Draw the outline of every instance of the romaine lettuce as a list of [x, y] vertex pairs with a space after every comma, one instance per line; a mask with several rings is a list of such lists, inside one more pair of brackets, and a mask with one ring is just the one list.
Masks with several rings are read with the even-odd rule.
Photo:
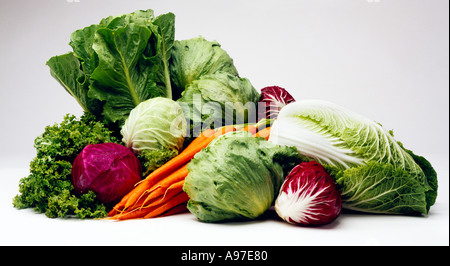
[[95, 24], [76, 31], [71, 34], [70, 46], [73, 48], [73, 52], [60, 56], [56, 56], [48, 60], [47, 64], [50, 68], [52, 76], [56, 78], [72, 96], [76, 98], [84, 110], [88, 110], [97, 115], [102, 114], [110, 121], [123, 123], [132, 109], [140, 103], [150, 98], [162, 96], [163, 97], [172, 98], [172, 91], [169, 70], [169, 61], [174, 40], [174, 15], [170, 13], [164, 14], [155, 18], [152, 10], [141, 10], [132, 13], [118, 16], [112, 16], [102, 19], [99, 24]]

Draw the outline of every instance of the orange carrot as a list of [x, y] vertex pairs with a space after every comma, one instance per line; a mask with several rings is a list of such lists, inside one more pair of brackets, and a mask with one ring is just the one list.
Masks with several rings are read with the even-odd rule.
[[156, 217], [163, 217], [175, 214], [186, 212], [188, 211], [186, 203], [182, 203], [174, 207], [158, 216]]
[[141, 208], [153, 208], [158, 207], [171, 201], [173, 201], [173, 198], [183, 191], [182, 189], [182, 185], [180, 186], [174, 187], [173, 189], [167, 190], [167, 192], [162, 195], [161, 195], [156, 198], [155, 198], [144, 206]]
[[243, 130], [244, 131], [246, 131], [252, 134], [252, 135], [256, 133], [257, 133], [257, 127], [254, 125], [248, 125], [244, 127]]
[[169, 201], [160, 206], [146, 214], [143, 218], [152, 218], [162, 214], [167, 211], [174, 207], [183, 203], [187, 203], [189, 199], [188, 195], [184, 192], [181, 192], [174, 197]]
[[206, 129], [189, 144], [188, 147], [192, 145], [193, 146], [197, 145], [199, 143], [203, 140], [209, 137], [215, 133], [215, 130], [213, 129]]
[[184, 181], [185, 178], [188, 174], [189, 173], [186, 166], [188, 164], [185, 164], [185, 165], [175, 171], [174, 172], [157, 183], [151, 188], [141, 195], [142, 196], [146, 194], [149, 194], [143, 204], [145, 205], [148, 201], [161, 195], [165, 193], [165, 192], [171, 185], [180, 181]]
[[[132, 208], [126, 208], [123, 206], [117, 206], [117, 205], [112, 209], [116, 211], [110, 211], [111, 214], [108, 215], [113, 216], [117, 214], [122, 214], [126, 212], [131, 211], [135, 209], [134, 207]], [[135, 204], [135, 206], [143, 206], [144, 204], [145, 199], [146, 199], [145, 195], [149, 194], [147, 193], [143, 193], [145, 194], [141, 196]]]
[[173, 184], [165, 190], [165, 194], [164, 192], [163, 197], [160, 201], [157, 202], [161, 202], [167, 198], [168, 199], [172, 198], [174, 196], [180, 192], [184, 191], [183, 190], [183, 186], [185, 182], [185, 180], [182, 180]]
[[135, 219], [144, 217], [144, 216], [152, 211], [152, 209], [134, 209], [134, 210], [124, 213], [119, 213], [112, 217], [111, 218], [111, 219], [122, 220]]
[[214, 134], [215, 137], [217, 137], [221, 135], [225, 134], [229, 132], [236, 131], [236, 129], [234, 125], [228, 125], [223, 127], [222, 127], [216, 130], [216, 132]]
[[162, 200], [166, 197], [170, 198], [174, 193], [174, 191], [176, 195], [177, 193], [182, 191], [182, 189], [184, 182], [184, 178], [187, 176], [184, 176], [183, 179], [167, 187], [160, 186], [154, 192], [150, 193], [149, 194], [145, 200], [142, 205], [144, 206], [148, 204], [150, 201], [154, 200], [159, 197], [162, 196]]
[[118, 212], [118, 210], [117, 210], [115, 208], [111, 209], [108, 213], [109, 218], [110, 217], [116, 215]]
[[270, 127], [265, 127], [267, 128], [262, 129], [252, 136], [257, 137], [262, 137], [266, 139], [267, 140], [269, 139], [270, 133]]
[[163, 188], [167, 188], [176, 183], [185, 179], [185, 178], [188, 174], [189, 173], [187, 169], [187, 164], [186, 164], [180, 168], [170, 175], [165, 178], [160, 182], [157, 185]]
[[[115, 215], [107, 219], [125, 220], [130, 219], [145, 218], [143, 217], [153, 211], [153, 214], [149, 216], [158, 216], [161, 211], [165, 208], [172, 208], [169, 206], [175, 206], [174, 204], [178, 205], [182, 204], [186, 204], [189, 198], [187, 196], [182, 198], [180, 194], [185, 194], [182, 189], [185, 180], [182, 180], [176, 183], [175, 183], [168, 187], [165, 193], [154, 198], [151, 203], [146, 205], [142, 207], [137, 207], [133, 209], [124, 211], [125, 212], [119, 212]], [[174, 212], [176, 213], [182, 210]], [[152, 218], [148, 217], [146, 218]]]

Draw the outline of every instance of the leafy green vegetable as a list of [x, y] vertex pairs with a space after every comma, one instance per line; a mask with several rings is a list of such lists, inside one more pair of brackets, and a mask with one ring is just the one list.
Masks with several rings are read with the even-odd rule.
[[381, 125], [369, 119], [344, 108], [328, 102], [313, 100], [305, 100], [289, 104], [281, 110], [277, 120], [273, 124], [269, 141], [283, 145], [295, 145], [301, 154], [308, 159], [312, 159], [324, 165], [333, 175], [341, 190], [344, 207], [361, 211], [400, 214], [409, 214], [428, 213], [430, 206], [434, 204], [437, 194], [437, 180], [436, 175], [430, 164], [424, 158], [413, 155], [394, 139], [392, 133], [383, 129]]
[[437, 174], [430, 162], [425, 158], [421, 156], [419, 156], [415, 154], [410, 150], [404, 148], [402, 143], [401, 142], [397, 142], [414, 160], [420, 167], [425, 175], [427, 179], [427, 182], [431, 189], [427, 190], [425, 193], [427, 204], [427, 210], [429, 210], [429, 207], [433, 205], [435, 203], [437, 196], [438, 185]]
[[218, 71], [225, 72], [238, 77], [238, 72], [234, 66], [232, 58], [228, 55], [226, 51], [222, 49], [219, 43], [215, 41], [210, 42], [201, 37], [200, 37], [179, 41], [175, 41], [172, 51], [172, 55], [170, 69], [171, 78], [174, 85], [174, 89], [179, 93], [183, 92], [187, 86], [191, 84], [196, 80], [205, 75], [212, 74]]
[[21, 179], [19, 186], [19, 194], [13, 198], [13, 205], [17, 208], [21, 209], [26, 208], [34, 208], [36, 211], [45, 213], [46, 216], [53, 218], [74, 215], [81, 218], [91, 218], [104, 217], [107, 213], [107, 206], [95, 199], [95, 194], [91, 192], [80, 196], [75, 193], [74, 188], [71, 182], [72, 163], [76, 157], [86, 145], [107, 142], [119, 142], [118, 139], [112, 136], [112, 132], [101, 122], [96, 120], [94, 115], [86, 113], [78, 119], [72, 115], [66, 115], [61, 123], [46, 127], [44, 133], [35, 139], [35, 146], [37, 153], [36, 157], [30, 162], [30, 175]]
[[167, 161], [177, 155], [183, 146], [184, 138], [186, 134], [186, 121], [181, 108], [179, 104], [173, 100], [161, 97], [156, 97], [142, 102], [131, 111], [121, 130], [125, 145], [138, 155], [142, 163], [147, 166], [144, 172], [153, 171], [155, 166], [160, 166], [161, 162]]
[[92, 25], [78, 30], [77, 30], [70, 35], [70, 40], [69, 45], [73, 48], [73, 53], [77, 59], [79, 59], [81, 66], [80, 70], [86, 75], [86, 79], [88, 79], [98, 63], [98, 58], [94, 52], [92, 46], [94, 39], [95, 33], [100, 26], [95, 24]]
[[341, 196], [345, 203], [345, 207], [348, 209], [374, 213], [413, 214], [427, 213], [426, 205], [425, 190], [424, 186], [419, 183], [419, 181], [411, 177], [410, 173], [400, 168], [395, 168], [392, 164], [380, 163], [371, 160], [368, 164], [350, 168], [343, 171], [339, 171], [335, 177], [337, 185], [341, 193]]
[[236, 219], [240, 220], [253, 219], [264, 213], [272, 204], [278, 193], [285, 176], [299, 161], [299, 156], [295, 147], [291, 147], [276, 145], [267, 141], [263, 138], [254, 138], [247, 132], [232, 132], [219, 137], [195, 156], [187, 166], [189, 173], [186, 178], [183, 189], [189, 196], [188, 208], [199, 220], [207, 222], [215, 222]]
[[158, 66], [159, 71], [156, 72], [156, 82], [157, 86], [161, 88], [165, 92], [163, 95], [170, 99], [175, 99], [174, 94], [173, 96], [170, 76], [169, 63], [171, 56], [171, 52], [173, 48], [175, 40], [175, 30], [174, 25], [175, 17], [173, 13], [169, 13], [158, 16], [153, 22], [153, 25], [150, 26], [155, 34], [151, 36], [151, 41], [156, 43], [155, 53], [155, 60]]
[[58, 56], [54, 56], [47, 61], [47, 64], [50, 68], [50, 73], [63, 87], [71, 96], [75, 98], [84, 111], [88, 111], [95, 114], [101, 113], [101, 103], [97, 100], [88, 97], [89, 83], [85, 74], [81, 69], [80, 61], [76, 57], [73, 52], [71, 52]]
[[136, 154], [137, 157], [140, 161], [142, 166], [143, 175], [144, 177], [148, 175], [155, 170], [163, 165], [170, 160], [178, 155], [179, 151], [174, 149], [166, 148], [161, 148], [157, 150], [150, 150], [148, 149], [142, 150]]
[[250, 121], [256, 122], [256, 107], [259, 100], [259, 95], [248, 79], [238, 77], [228, 73], [219, 71], [212, 74], [201, 76], [198, 80], [194, 80], [186, 89], [182, 94], [182, 96], [178, 101], [181, 105], [186, 118], [188, 119], [189, 124], [193, 124], [196, 131], [201, 131], [199, 124], [202, 128], [217, 127], [232, 124], [242, 124]]
[[[99, 58], [99, 64], [92, 74], [91, 78], [92, 82], [91, 89], [88, 96], [101, 100], [105, 102], [104, 109], [104, 115], [113, 121], [125, 119], [130, 111], [141, 102], [151, 97], [155, 85], [148, 82], [156, 67], [149, 62], [143, 57], [143, 53], [146, 47], [152, 32], [146, 27], [135, 24], [130, 24], [125, 27], [114, 30], [104, 28], [97, 30], [94, 41], [93, 48]], [[159, 92], [154, 92], [153, 96], [160, 96]]]
[[123, 122], [131, 110], [140, 103], [150, 98], [161, 96], [171, 98], [172, 92], [169, 69], [168, 65], [174, 40], [174, 15], [170, 13], [161, 15], [155, 18], [152, 10], [142, 10], [119, 16], [112, 16], [102, 19], [98, 25], [92, 25], [76, 31], [71, 34], [70, 45], [74, 51], [65, 55], [52, 57], [47, 63], [50, 68], [52, 76], [56, 78], [70, 94], [76, 98], [85, 111], [89, 111], [97, 115], [102, 114], [111, 122]]
[[259, 95], [248, 79], [240, 78], [231, 58], [226, 51], [222, 49], [219, 43], [215, 41], [210, 42], [201, 37], [180, 41], [175, 41], [172, 51], [172, 55], [170, 63], [170, 71], [174, 93], [181, 97], [178, 100], [188, 121], [189, 132], [196, 137], [203, 129], [211, 127], [218, 127], [229, 124], [247, 122], [248, 118], [254, 116], [256, 121], [256, 105], [259, 99]]

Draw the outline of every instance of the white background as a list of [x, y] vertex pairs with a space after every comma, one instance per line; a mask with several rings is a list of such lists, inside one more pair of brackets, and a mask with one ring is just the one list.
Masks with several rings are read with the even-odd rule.
[[[119, 0], [73, 0], [0, 0], [0, 210], [0, 244], [7, 245], [72, 245], [94, 244], [129, 245], [140, 244], [157, 245], [449, 245], [449, 198], [448, 193], [449, 163], [449, 12], [448, 0], [238, 0], [219, 1], [175, 0]], [[157, 15], [172, 11], [176, 16], [176, 39], [180, 40], [200, 36], [210, 40], [217, 40], [233, 59], [241, 76], [249, 79], [257, 90], [270, 85], [286, 87], [297, 100], [314, 98], [332, 101], [374, 119], [388, 129], [394, 129], [395, 136], [409, 149], [428, 158], [437, 170], [440, 188], [437, 202], [427, 217], [415, 217], [343, 214], [334, 224], [319, 228], [304, 228], [294, 227], [270, 217], [249, 223], [211, 224], [200, 223], [190, 214], [151, 220], [126, 222], [82, 221], [75, 219], [49, 219], [30, 210], [18, 211], [12, 207], [11, 200], [18, 191], [18, 180], [28, 174], [28, 164], [35, 154], [33, 143], [35, 137], [43, 132], [45, 126], [61, 121], [65, 113], [80, 115], [82, 111], [75, 101], [51, 76], [45, 63], [49, 58], [69, 51], [69, 36], [73, 31], [98, 22], [102, 17], [152, 8]]]

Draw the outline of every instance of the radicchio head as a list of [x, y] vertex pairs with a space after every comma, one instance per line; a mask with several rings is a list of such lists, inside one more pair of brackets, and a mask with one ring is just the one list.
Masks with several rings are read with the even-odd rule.
[[335, 182], [325, 170], [323, 166], [315, 161], [303, 162], [296, 166], [292, 170], [286, 178], [283, 184], [275, 203], [275, 209], [278, 215], [284, 220], [290, 223], [304, 225], [324, 225], [332, 222], [340, 215], [342, 206], [340, 194], [336, 188]]

